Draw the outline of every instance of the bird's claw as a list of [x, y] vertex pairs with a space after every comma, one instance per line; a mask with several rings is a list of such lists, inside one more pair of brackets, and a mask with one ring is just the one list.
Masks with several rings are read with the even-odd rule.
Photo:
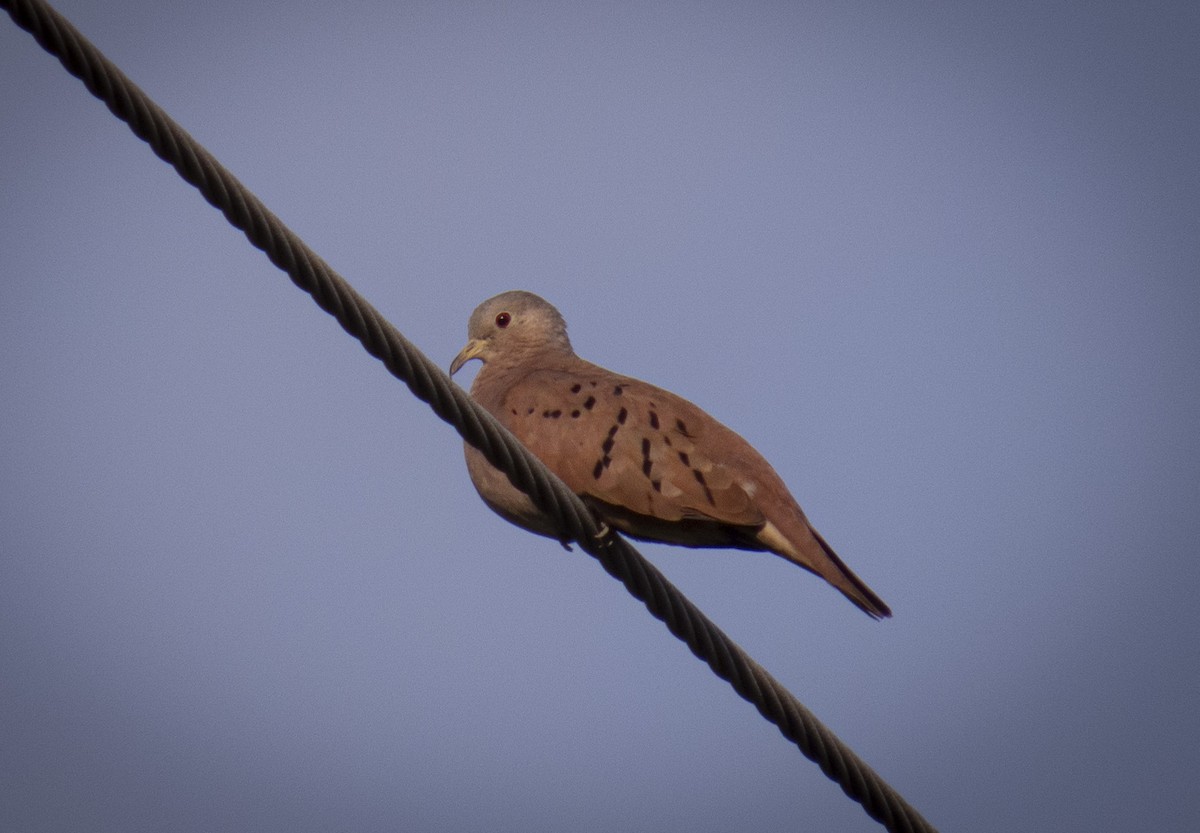
[[[607, 524], [601, 521], [599, 524], [599, 531], [593, 536], [593, 540], [601, 546], [607, 546], [611, 544], [614, 538], [613, 531]], [[565, 550], [569, 552], [573, 551], [571, 544], [572, 539], [565, 536], [558, 538], [559, 543]]]

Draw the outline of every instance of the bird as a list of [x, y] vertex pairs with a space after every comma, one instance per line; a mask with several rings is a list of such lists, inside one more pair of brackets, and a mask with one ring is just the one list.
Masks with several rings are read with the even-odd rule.
[[[635, 539], [700, 548], [725, 548], [770, 552], [821, 577], [874, 620], [892, 616], [889, 606], [843, 562], [811, 523], [774, 468], [746, 440], [687, 399], [638, 379], [621, 375], [578, 357], [571, 346], [564, 318], [553, 305], [532, 292], [513, 289], [482, 302], [469, 317], [467, 343], [449, 365], [452, 376], [473, 358], [483, 362], [471, 385], [470, 394], [587, 504], [599, 521]], [[505, 520], [536, 534], [563, 540], [558, 526], [474, 447], [464, 444], [469, 479], [486, 505]]]

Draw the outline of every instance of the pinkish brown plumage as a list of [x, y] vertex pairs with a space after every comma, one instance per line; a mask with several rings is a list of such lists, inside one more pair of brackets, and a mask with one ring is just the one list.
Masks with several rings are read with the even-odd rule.
[[[485, 363], [471, 386], [472, 395], [591, 507], [600, 519], [632, 537], [693, 547], [725, 547], [772, 552], [824, 578], [874, 619], [892, 615], [887, 605], [847, 567], [812, 526], [778, 474], [748, 442], [689, 401], [653, 385], [606, 370], [576, 356], [567, 337], [565, 321], [552, 305], [532, 293], [512, 290], [484, 302], [473, 312], [468, 325], [468, 343], [451, 364], [451, 374], [473, 357]], [[466, 458], [471, 480], [487, 505], [513, 524], [558, 539], [557, 527], [476, 450], [467, 445]]]

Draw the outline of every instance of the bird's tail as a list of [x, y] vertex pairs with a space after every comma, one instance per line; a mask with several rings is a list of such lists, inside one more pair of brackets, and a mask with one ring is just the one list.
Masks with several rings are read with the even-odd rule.
[[816, 530], [801, 516], [788, 536], [770, 522], [758, 533], [758, 539], [772, 551], [825, 579], [858, 607], [874, 619], [887, 618], [893, 616], [890, 608], [872, 589], [849, 568]]
[[862, 610], [874, 619], [890, 618], [893, 614], [888, 605], [861, 579], [846, 565], [818, 532], [810, 527], [810, 532], [820, 546], [824, 554], [836, 569], [841, 581], [835, 580], [826, 574], [822, 576], [832, 584]]

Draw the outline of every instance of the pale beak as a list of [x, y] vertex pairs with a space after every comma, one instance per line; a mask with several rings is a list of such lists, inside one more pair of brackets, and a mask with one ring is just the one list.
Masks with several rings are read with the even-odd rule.
[[470, 339], [464, 347], [453, 360], [450, 365], [449, 370], [451, 377], [469, 360], [479, 357], [484, 351], [487, 345], [486, 339]]

